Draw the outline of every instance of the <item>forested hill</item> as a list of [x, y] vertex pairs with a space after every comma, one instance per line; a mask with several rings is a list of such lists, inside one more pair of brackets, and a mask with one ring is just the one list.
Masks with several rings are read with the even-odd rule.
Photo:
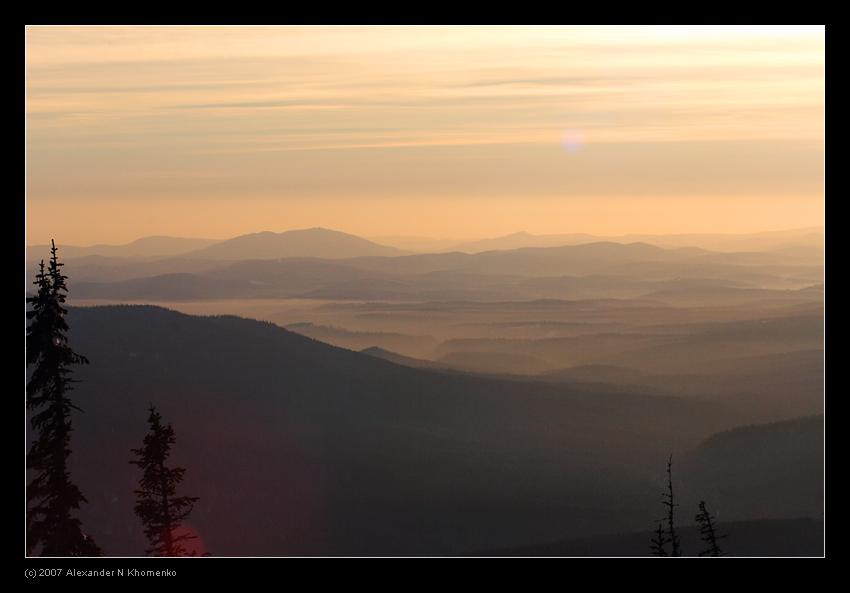
[[178, 431], [174, 463], [187, 468], [185, 491], [202, 499], [191, 518], [211, 550], [218, 555], [355, 554], [418, 554], [451, 553], [552, 540], [569, 533], [577, 535], [642, 529], [655, 518], [657, 471], [670, 451], [686, 451], [714, 432], [739, 424], [734, 415], [718, 405], [649, 395], [613, 393], [543, 383], [503, 380], [410, 368], [315, 341], [267, 323], [233, 317], [194, 317], [151, 306], [72, 308], [68, 316], [71, 343], [92, 362], [75, 370], [74, 401], [85, 410], [74, 418], [71, 467], [90, 503], [82, 508], [82, 519], [108, 554], [139, 554], [144, 542], [132, 512], [135, 469], [128, 464], [129, 452], [144, 436], [147, 406], [152, 402]]

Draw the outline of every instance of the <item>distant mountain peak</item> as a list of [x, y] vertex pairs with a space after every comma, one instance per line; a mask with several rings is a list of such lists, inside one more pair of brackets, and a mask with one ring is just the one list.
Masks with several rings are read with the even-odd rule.
[[303, 229], [294, 229], [281, 232], [266, 231], [241, 235], [199, 250], [193, 254], [199, 258], [228, 260], [263, 259], [275, 259], [299, 257], [315, 257], [329, 259], [340, 259], [363, 256], [393, 256], [405, 254], [402, 250], [382, 245], [354, 235], [321, 227], [314, 227]]

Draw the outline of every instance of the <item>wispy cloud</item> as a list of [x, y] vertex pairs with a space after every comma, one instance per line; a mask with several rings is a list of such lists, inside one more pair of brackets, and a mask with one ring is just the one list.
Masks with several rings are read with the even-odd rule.
[[[618, 193], [628, 188], [607, 172], [595, 183], [572, 169], [586, 152], [617, 162], [618, 147], [704, 143], [682, 167], [707, 167], [734, 143], [755, 143], [783, 165], [771, 174], [739, 167], [730, 183], [764, 192], [804, 186], [787, 180], [794, 168], [778, 147], [787, 143], [816, 147], [823, 138], [823, 28], [595, 27], [286, 27], [28, 27], [26, 41], [26, 107], [29, 198], [37, 200], [84, 193], [138, 199], [143, 187], [149, 195], [210, 194], [242, 187], [244, 194], [265, 195], [286, 189], [285, 195], [350, 192], [407, 195], [517, 191], [526, 199], [565, 191], [563, 174], [585, 179], [575, 191]], [[683, 190], [661, 166], [646, 170], [659, 195]], [[516, 178], [507, 179], [484, 166], [495, 152], [507, 151], [525, 167], [498, 166]], [[565, 132], [584, 139], [578, 154], [562, 150]], [[395, 150], [401, 154], [391, 175], [376, 160]], [[524, 157], [531, 153], [558, 156], [533, 165]], [[375, 174], [348, 177], [353, 162]], [[349, 185], [324, 181], [331, 175], [351, 181]], [[800, 155], [807, 164], [818, 154]], [[121, 179], [135, 180], [122, 190]]]

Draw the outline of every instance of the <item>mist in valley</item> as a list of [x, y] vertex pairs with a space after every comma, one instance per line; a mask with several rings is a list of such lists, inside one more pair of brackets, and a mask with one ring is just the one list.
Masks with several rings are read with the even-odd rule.
[[[759, 545], [759, 529], [786, 529], [816, 552], [818, 537], [807, 522], [770, 523], [822, 514], [823, 355], [824, 323], [822, 238], [806, 230], [765, 251], [714, 251], [694, 245], [682, 248], [602, 241], [566, 246], [459, 252], [323, 258], [318, 255], [244, 260], [179, 253], [164, 257], [93, 253], [64, 260], [72, 282], [69, 301], [73, 341], [99, 364], [80, 368], [78, 394], [89, 412], [79, 420], [80, 441], [98, 451], [99, 465], [120, 467], [122, 449], [106, 447], [118, 424], [132, 423], [133, 405], [106, 412], [109, 393], [131, 402], [155, 393], [182, 430], [190, 486], [206, 494], [193, 517], [208, 546], [224, 555], [526, 554], [549, 542], [584, 541], [589, 554], [642, 555], [650, 550], [629, 544], [653, 522], [666, 456], [674, 454], [683, 507], [708, 497], [724, 521], [743, 526], [740, 555], [793, 553]], [[81, 463], [77, 473], [117, 515], [84, 514], [114, 551], [133, 555], [140, 534], [132, 529], [116, 533], [112, 526], [133, 521], [106, 494], [117, 487]], [[220, 516], [243, 517], [236, 507], [265, 505], [259, 492], [277, 492], [283, 502], [270, 512], [277, 528], [270, 533], [261, 521], [238, 528]], [[293, 491], [287, 473], [292, 462], [309, 475]], [[252, 471], [248, 462], [281, 464], [282, 474]], [[574, 544], [551, 544], [551, 553], [575, 553]], [[235, 492], [221, 482], [228, 473], [241, 476]], [[317, 515], [327, 522], [320, 535], [313, 531]], [[211, 450], [216, 463], [200, 460]]]
[[27, 556], [824, 556], [825, 246], [823, 187], [823, 26], [718, 27], [467, 27], [35, 27], [27, 27], [25, 285], [26, 304]]

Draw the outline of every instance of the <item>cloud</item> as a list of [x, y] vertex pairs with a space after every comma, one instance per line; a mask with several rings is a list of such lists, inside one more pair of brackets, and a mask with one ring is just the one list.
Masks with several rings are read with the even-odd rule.
[[[477, 195], [514, 192], [523, 199], [573, 190], [599, 194], [626, 191], [615, 173], [624, 167], [641, 192], [732, 192], [737, 186], [759, 194], [815, 187], [821, 182], [815, 167], [823, 137], [823, 31], [816, 29], [545, 27], [28, 27], [26, 42], [26, 131], [29, 199], [86, 194], [131, 200], [146, 196], [235, 194], [241, 186], [245, 195], [347, 193], [426, 197], [464, 191]], [[797, 143], [796, 161], [778, 149], [757, 152], [767, 165], [738, 166], [728, 158], [729, 146]], [[675, 171], [657, 165], [662, 155], [692, 173], [728, 162], [731, 172], [718, 181], [681, 182]], [[560, 147], [567, 129], [582, 138], [582, 150], [569, 154]], [[699, 145], [678, 155], [671, 147]], [[641, 174], [640, 159], [655, 163]], [[563, 174], [577, 183], [565, 186]]]

